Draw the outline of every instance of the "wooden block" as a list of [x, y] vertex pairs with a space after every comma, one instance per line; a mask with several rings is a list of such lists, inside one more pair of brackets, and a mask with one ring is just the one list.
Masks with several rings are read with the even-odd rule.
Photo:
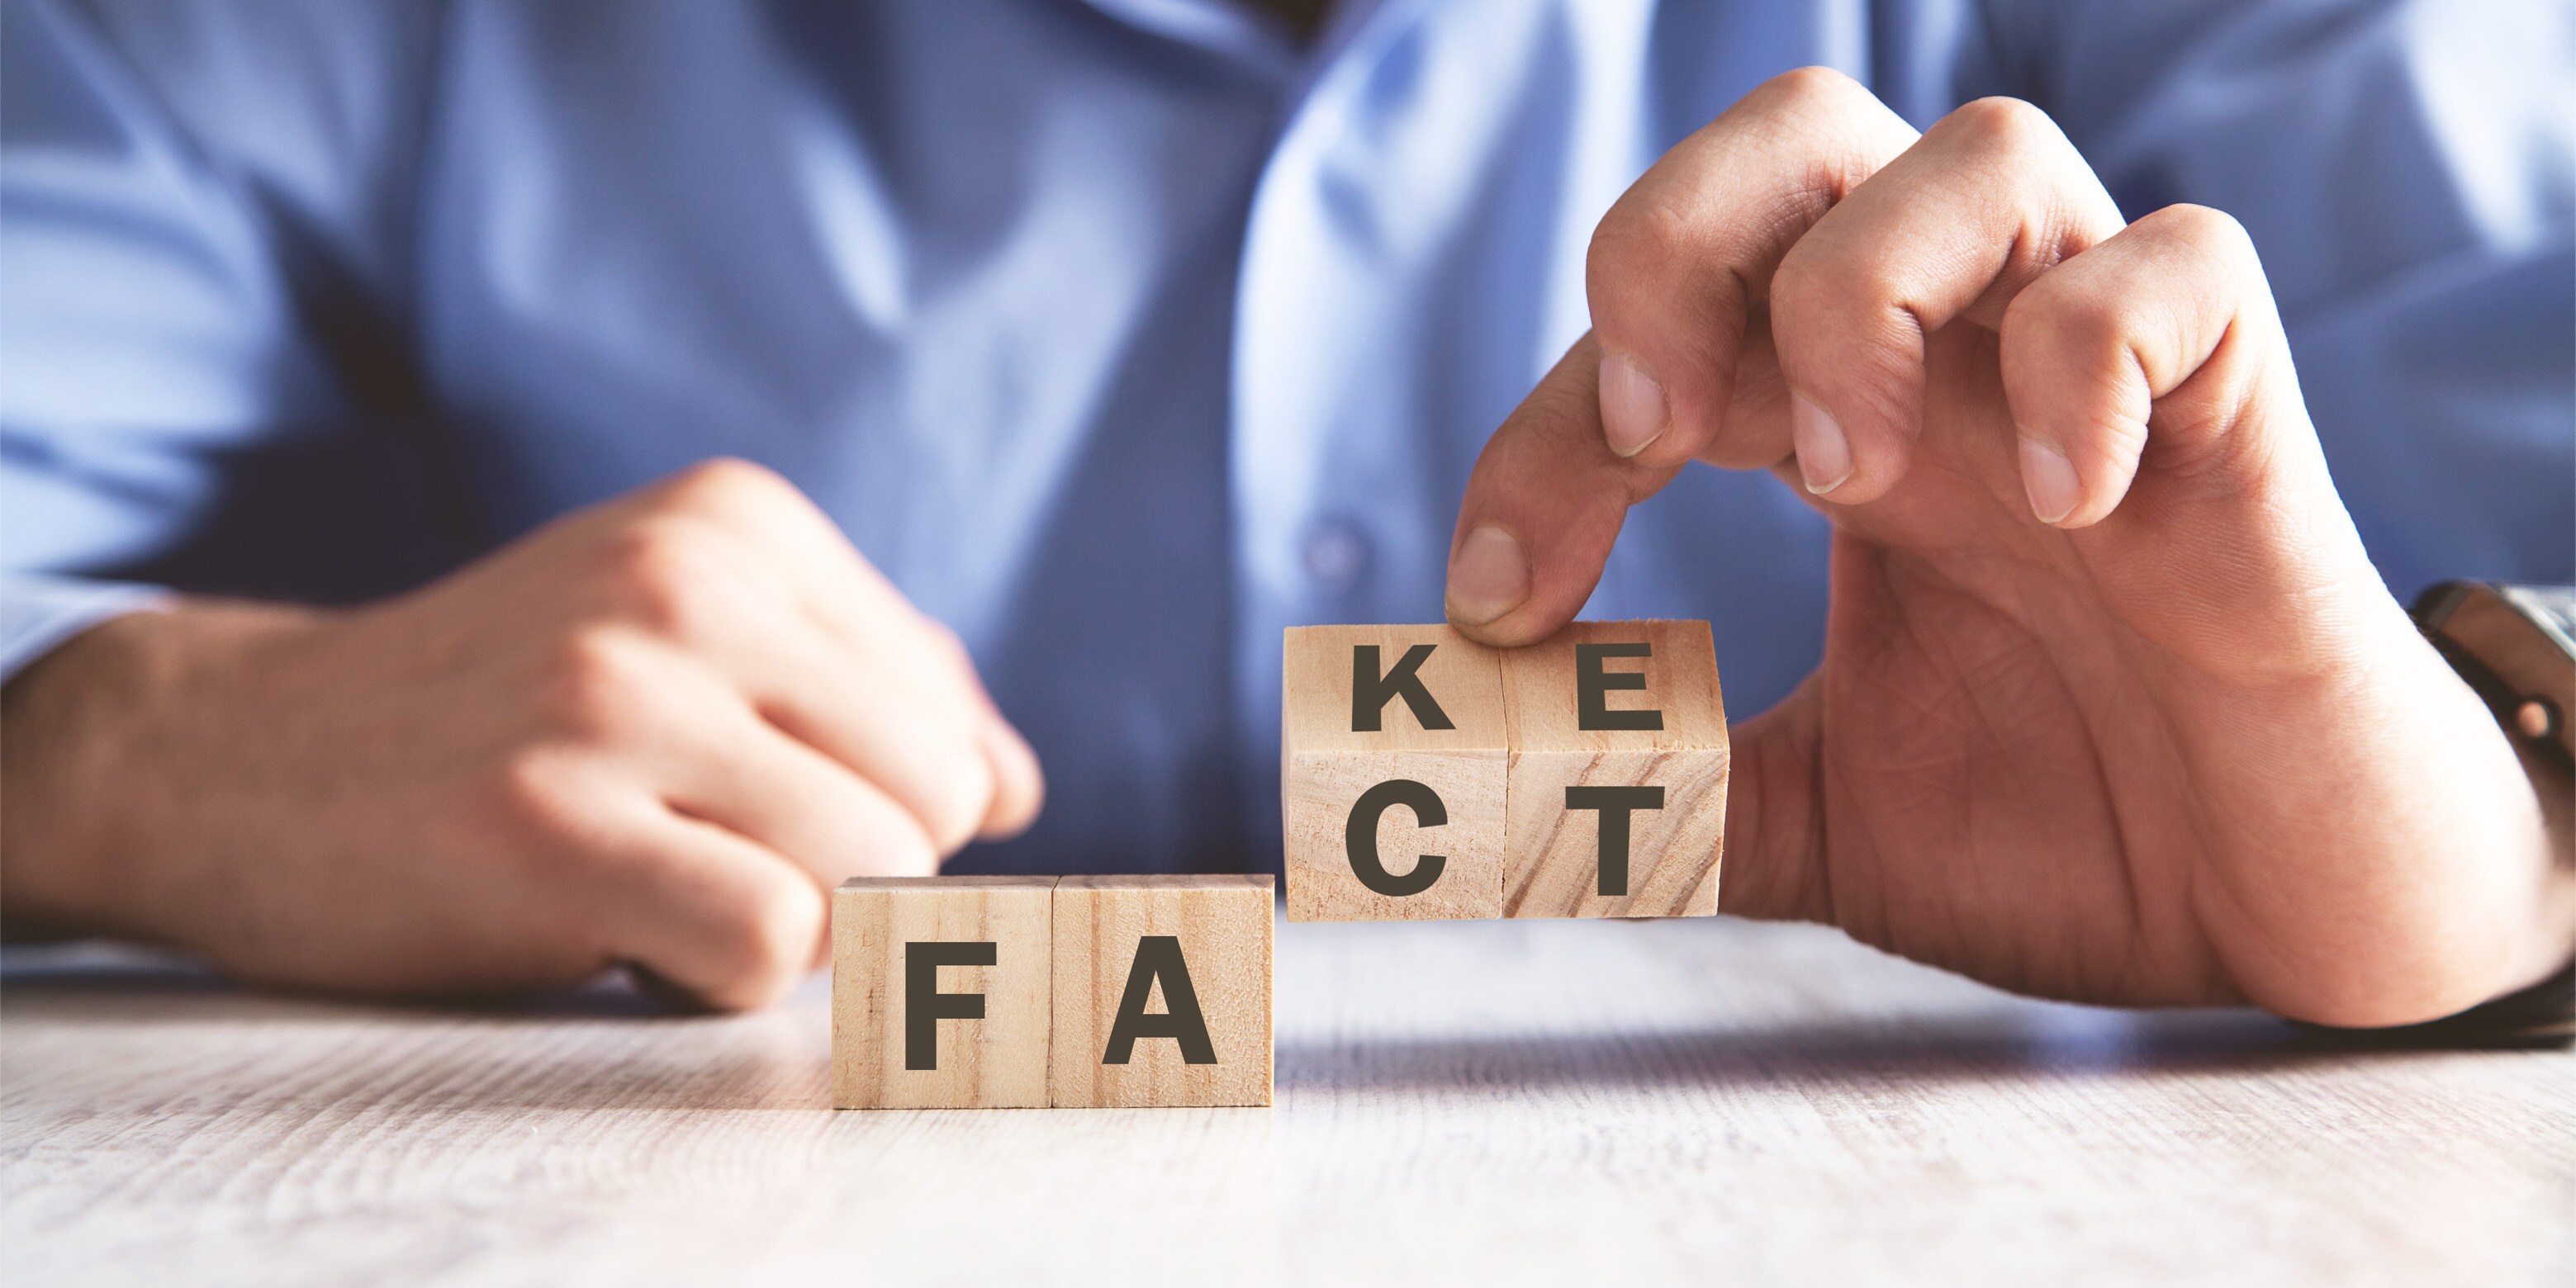
[[1264, 1106], [1272, 1098], [1272, 877], [1265, 875], [1067, 876], [1054, 891], [1054, 1017], [1051, 1104], [1063, 1107]]
[[1575, 622], [1546, 641], [1503, 654], [1511, 742], [1505, 915], [1515, 917], [1627, 917], [1714, 914], [1730, 759], [1709, 627], [1700, 621]]
[[833, 1103], [840, 1108], [1042, 1107], [1048, 1104], [1054, 877], [955, 876], [912, 878], [853, 878], [833, 891]]
[[1496, 917], [1502, 915], [1508, 746], [1500, 656], [1443, 625], [1289, 628], [1284, 645], [1282, 782], [1288, 917], [1293, 921]]

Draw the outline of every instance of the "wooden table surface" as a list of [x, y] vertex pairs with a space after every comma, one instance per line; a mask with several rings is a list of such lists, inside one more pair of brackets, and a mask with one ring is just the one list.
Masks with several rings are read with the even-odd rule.
[[1606, 1283], [1706, 1282], [2548, 1284], [2576, 1283], [2576, 1056], [2566, 1052], [2371, 1052], [2336, 1049], [2244, 1012], [2125, 1014], [2021, 1001], [1872, 953], [1825, 930], [1708, 921], [1282, 925], [1279, 948], [1278, 1103], [1272, 1110], [831, 1112], [826, 1105], [827, 1023], [822, 979], [778, 1009], [739, 1017], [668, 1017], [605, 985], [507, 1010], [404, 1009], [245, 993], [169, 969], [109, 969], [15, 951], [0, 986], [0, 1270], [8, 1283], [328, 1283], [1151, 1282]]

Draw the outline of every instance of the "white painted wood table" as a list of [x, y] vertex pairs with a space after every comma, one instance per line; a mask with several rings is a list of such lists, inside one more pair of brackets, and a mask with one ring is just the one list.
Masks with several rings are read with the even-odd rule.
[[1271, 1110], [830, 1112], [826, 1105], [826, 1003], [821, 979], [782, 1008], [741, 1017], [667, 1017], [606, 986], [505, 1011], [403, 1009], [238, 992], [182, 973], [69, 966], [15, 952], [0, 996], [0, 1276], [15, 1284], [1019, 1282], [1398, 1283], [2119, 1283], [2570, 1284], [2576, 1276], [2576, 1063], [2567, 1051], [2458, 1053], [2337, 1051], [2249, 1012], [2123, 1014], [2021, 1001], [1880, 956], [1821, 929], [1722, 922], [1282, 925], [1277, 1106]]

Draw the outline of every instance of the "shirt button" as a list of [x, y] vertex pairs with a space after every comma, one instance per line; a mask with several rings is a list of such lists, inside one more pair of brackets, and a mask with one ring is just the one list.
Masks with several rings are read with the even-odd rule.
[[1372, 551], [1367, 534], [1354, 522], [1342, 517], [1318, 521], [1307, 533], [1303, 549], [1306, 570], [1320, 588], [1334, 594], [1347, 594], [1361, 584], [1368, 574]]

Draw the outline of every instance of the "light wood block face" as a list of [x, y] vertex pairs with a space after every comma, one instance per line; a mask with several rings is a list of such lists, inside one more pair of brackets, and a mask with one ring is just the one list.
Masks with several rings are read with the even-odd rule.
[[1730, 756], [1709, 627], [1699, 620], [1572, 623], [1549, 640], [1502, 654], [1510, 742], [1505, 915], [1516, 917], [1627, 917], [1712, 915], [1715, 911]]
[[916, 878], [853, 878], [833, 891], [832, 1082], [836, 1108], [1042, 1107], [1047, 1105], [1053, 964], [1053, 877], [956, 876]]
[[1054, 1014], [1051, 1102], [1058, 1107], [1262, 1106], [1272, 1099], [1273, 879], [1262, 876], [1074, 876], [1061, 879], [1054, 890]]
[[1282, 782], [1288, 916], [1292, 921], [1481, 918], [1502, 916], [1509, 748], [1500, 654], [1441, 625], [1300, 627], [1287, 630], [1284, 650]]

